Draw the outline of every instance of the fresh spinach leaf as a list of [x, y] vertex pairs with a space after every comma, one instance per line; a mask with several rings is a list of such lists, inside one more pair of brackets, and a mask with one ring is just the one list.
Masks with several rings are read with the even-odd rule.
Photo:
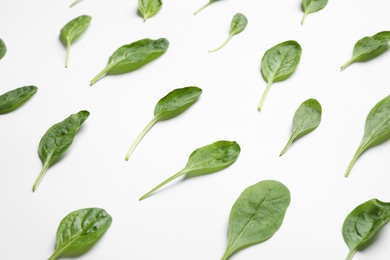
[[390, 40], [390, 31], [384, 31], [376, 34], [370, 37], [368, 36], [363, 38], [356, 42], [355, 46], [354, 47], [353, 54], [352, 58], [343, 65], [341, 66], [341, 70], [345, 69], [347, 67], [354, 62], [363, 60], [363, 59], [367, 58], [375, 51], [380, 49], [381, 47], [386, 45]]
[[284, 148], [280, 154], [281, 157], [287, 150], [294, 141], [316, 129], [321, 122], [322, 108], [320, 104], [317, 100], [313, 99], [308, 99], [302, 103], [296, 111], [294, 115], [293, 121], [292, 134], [290, 138]]
[[273, 82], [281, 81], [287, 79], [295, 70], [299, 62], [302, 51], [301, 46], [295, 41], [287, 41], [279, 44], [267, 50], [262, 59], [261, 64], [261, 72], [264, 79], [267, 83], [267, 85], [260, 102], [258, 106], [258, 110], [261, 111], [265, 101], [267, 95]]
[[344, 240], [348, 246], [350, 251], [346, 259], [351, 260], [355, 253], [363, 246], [367, 244], [373, 237], [390, 219], [390, 203], [386, 203], [376, 199], [372, 199], [355, 208], [346, 218], [343, 224], [342, 231], [343, 236]]
[[345, 173], [345, 177], [349, 177], [348, 176], [354, 164], [363, 152], [372, 147], [386, 141], [390, 138], [390, 95], [376, 104], [371, 110], [366, 118], [364, 135], [358, 148]]
[[112, 222], [112, 218], [104, 209], [96, 208], [85, 208], [70, 213], [61, 221], [56, 233], [56, 247], [55, 251], [49, 260], [54, 260], [56, 259], [65, 253], [75, 253], [78, 255], [84, 253], [94, 245], [98, 240], [107, 230], [110, 226]]
[[248, 22], [247, 18], [242, 14], [240, 13], [238, 13], [233, 17], [230, 28], [230, 33], [228, 37], [218, 48], [211, 50], [209, 50], [209, 52], [213, 52], [217, 51], [225, 46], [230, 40], [233, 36], [238, 34], [243, 31], [246, 27]]
[[287, 187], [278, 181], [270, 180], [264, 180], [245, 189], [234, 204], [230, 213], [229, 221], [228, 240], [228, 244], [225, 253], [221, 260], [226, 260], [232, 255], [238, 251], [252, 245], [260, 243], [272, 237], [282, 224], [286, 211], [290, 203], [290, 193]]
[[161, 183], [141, 197], [140, 200], [142, 200], [148, 197], [153, 193], [166, 184], [175, 179], [183, 175], [191, 176], [195, 176], [212, 173], [226, 168], [236, 161], [239, 155], [240, 151], [240, 146], [236, 142], [226, 141], [219, 141], [197, 149], [191, 154], [185, 167], [180, 171]]
[[138, 144], [153, 125], [159, 121], [167, 120], [177, 116], [183, 112], [193, 104], [197, 101], [202, 92], [201, 88], [195, 87], [186, 87], [173, 90], [161, 99], [157, 103], [154, 110], [154, 117], [147, 125], [142, 132], [141, 132], [133, 143], [126, 155], [125, 159], [128, 160]]
[[6, 46], [4, 42], [0, 37], [0, 60], [4, 57], [7, 51], [7, 50]]
[[39, 156], [43, 164], [43, 167], [37, 179], [33, 186], [33, 192], [35, 191], [40, 183], [49, 167], [59, 160], [62, 155], [66, 152], [71, 145], [76, 134], [79, 129], [84, 122], [88, 117], [90, 113], [87, 111], [79, 111], [78, 113], [70, 115], [69, 117], [62, 121], [54, 125], [48, 129], [40, 141], [38, 150]]
[[72, 7], [81, 1], [82, 0], [76, 0], [70, 5], [70, 9]]
[[160, 0], [138, 0], [138, 7], [140, 12], [143, 16], [145, 22], [148, 18], [149, 18], [155, 15], [160, 10], [162, 5], [162, 1]]
[[28, 100], [38, 91], [38, 88], [34, 86], [23, 86], [25, 87], [18, 88], [5, 93], [0, 96], [0, 114], [5, 114], [11, 112], [15, 110], [25, 103]]
[[149, 39], [143, 39], [121, 47], [114, 52], [110, 57], [107, 64], [106, 68], [102, 70], [99, 74], [92, 79], [90, 83], [91, 87], [95, 83], [105, 74], [120, 74], [133, 71], [139, 68], [157, 58], [163, 54], [168, 49], [169, 43], [165, 38], [155, 40]]
[[210, 1], [195, 12], [194, 15], [198, 14], [198, 13], [207, 7], [216, 2], [220, 0], [210, 0]]
[[65, 67], [68, 67], [68, 64], [70, 52], [70, 47], [73, 42], [77, 39], [78, 39], [81, 34], [86, 30], [89, 25], [92, 18], [90, 16], [86, 15], [82, 15], [74, 19], [69, 22], [61, 29], [60, 34], [60, 38], [62, 43], [66, 46], [67, 50], [66, 60]]
[[301, 24], [303, 24], [307, 15], [311, 13], [316, 12], [322, 9], [327, 5], [328, 1], [329, 0], [303, 0], [302, 3], [302, 8], [304, 12], [304, 14], [301, 21]]

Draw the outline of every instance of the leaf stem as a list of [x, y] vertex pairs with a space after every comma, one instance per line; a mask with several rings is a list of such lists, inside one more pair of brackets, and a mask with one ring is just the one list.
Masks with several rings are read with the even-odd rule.
[[105, 68], [93, 78], [90, 82], [90, 86], [94, 85], [100, 78], [110, 70], [113, 66], [108, 66]]
[[207, 51], [210, 53], [220, 50], [222, 48], [230, 41], [233, 36], [233, 34], [230, 34], [226, 40], [218, 47], [214, 49]]
[[55, 250], [55, 251], [52, 256], [49, 256], [51, 257], [47, 260], [55, 260], [60, 256], [63, 251], [64, 250]]
[[67, 44], [67, 50], [66, 59], [65, 68], [69, 67], [68, 66], [69, 57], [70, 53], [70, 42], [68, 39]]
[[261, 110], [263, 106], [268, 93], [273, 82], [271, 79], [270, 81], [268, 81], [266, 88], [264, 91], [261, 99], [258, 106], [258, 111], [262, 111]]
[[351, 170], [356, 161], [360, 156], [364, 149], [362, 146], [359, 146], [359, 147], [355, 153], [350, 163], [351, 164], [349, 164], [344, 176], [347, 177], [348, 177]]
[[346, 63], [341, 66], [341, 70], [343, 70], [350, 65], [356, 60], [352, 58], [353, 59], [348, 60]]
[[354, 255], [355, 254], [357, 250], [355, 249], [351, 249], [353, 250], [350, 250], [348, 255], [346, 259], [347, 260], [351, 260]]
[[215, 1], [211, 0], [209, 2], [197, 10], [194, 14], [195, 15], [196, 15], [201, 11], [210, 5]]
[[279, 156], [281, 156], [286, 152], [293, 142], [297, 136], [299, 131], [299, 129], [297, 129], [291, 136], [287, 143], [282, 151]]
[[301, 25], [303, 25], [305, 21], [305, 19], [307, 15], [307, 13], [305, 12], [301, 20]]
[[32, 191], [35, 192], [43, 178], [50, 165], [49, 164], [49, 160], [47, 160], [44, 164], [42, 169], [35, 182], [33, 186]]
[[75, 0], [70, 6], [70, 8], [77, 4], [80, 0]]
[[154, 117], [146, 126], [138, 136], [133, 143], [129, 149], [126, 155], [125, 160], [128, 161], [131, 155], [139, 143], [145, 135], [150, 129], [159, 119], [158, 117]]

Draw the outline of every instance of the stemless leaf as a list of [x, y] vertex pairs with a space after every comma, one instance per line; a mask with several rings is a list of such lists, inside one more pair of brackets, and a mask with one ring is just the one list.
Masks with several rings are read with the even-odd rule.
[[293, 121], [292, 134], [290, 138], [282, 151], [279, 156], [282, 156], [287, 150], [294, 141], [316, 129], [321, 122], [322, 108], [320, 104], [317, 100], [313, 99], [308, 99], [302, 103], [296, 111], [294, 115]]
[[0, 96], [0, 114], [5, 114], [13, 111], [18, 108], [22, 105], [28, 100], [37, 92], [38, 88], [34, 86], [23, 86], [25, 87], [18, 88], [5, 93]]
[[343, 224], [342, 231], [343, 236], [344, 240], [348, 246], [350, 251], [346, 259], [348, 260], [352, 259], [353, 256], [362, 246], [367, 244], [372, 238], [390, 219], [390, 203], [386, 203], [376, 199], [372, 199], [355, 208], [346, 218]]
[[252, 245], [257, 244], [266, 240], [273, 236], [275, 232], [279, 229], [283, 221], [287, 208], [290, 203], [290, 193], [286, 186], [279, 182], [272, 180], [265, 180], [246, 188], [234, 204], [231, 211], [229, 219], [228, 244], [225, 253], [221, 260], [227, 260], [231, 255], [240, 250]]
[[67, 51], [65, 67], [69, 66], [68, 65], [69, 58], [70, 52], [70, 47], [73, 42], [86, 30], [89, 25], [92, 18], [91, 17], [86, 15], [82, 15], [74, 19], [69, 22], [61, 29], [60, 34], [60, 38], [62, 43], [67, 47]]
[[390, 138], [390, 95], [376, 104], [371, 110], [366, 118], [364, 135], [358, 148], [346, 171], [345, 176], [348, 176], [354, 164], [363, 152], [372, 147], [386, 141]]
[[162, 1], [160, 0], [138, 0], [138, 6], [139, 10], [143, 16], [145, 22], [148, 18], [149, 18], [155, 15], [160, 9], [162, 5]]
[[214, 52], [220, 49], [226, 45], [234, 35], [238, 34], [243, 31], [246, 27], [248, 22], [247, 18], [242, 14], [241, 13], [237, 13], [233, 18], [231, 24], [229, 37], [217, 48], [212, 50], [209, 50], [209, 52]]
[[0, 60], [5, 56], [7, 49], [5, 44], [4, 42], [0, 37]]
[[90, 83], [91, 86], [105, 74], [119, 74], [133, 71], [139, 68], [157, 58], [167, 51], [169, 43], [165, 38], [161, 38], [156, 40], [148, 39], [143, 39], [121, 47], [114, 52], [110, 57], [107, 64], [106, 68], [102, 70], [99, 74], [92, 79]]
[[98, 240], [106, 231], [110, 226], [112, 222], [112, 218], [105, 210], [98, 208], [87, 208], [85, 209], [81, 209], [70, 213], [62, 220], [57, 230], [56, 239], [56, 247], [55, 251], [49, 260], [55, 260], [64, 253], [70, 253], [74, 252], [79, 253], [87, 250], [98, 241]]
[[198, 14], [198, 13], [215, 2], [219, 1], [217, 0], [210, 0], [210, 1], [195, 12], [194, 15]]
[[61, 122], [58, 123], [49, 128], [41, 139], [39, 145], [38, 152], [41, 160], [43, 164], [43, 167], [33, 187], [33, 192], [36, 190], [41, 181], [49, 167], [57, 161], [68, 149], [70, 147], [77, 132], [81, 126], [88, 117], [90, 113], [87, 111], [80, 111], [76, 114], [73, 114]]
[[302, 3], [302, 8], [304, 12], [304, 14], [301, 21], [301, 24], [303, 24], [307, 15], [311, 13], [316, 12], [322, 9], [327, 5], [328, 1], [329, 0], [303, 0]]
[[197, 101], [202, 92], [201, 88], [195, 87], [186, 87], [184, 88], [176, 89], [167, 94], [166, 96], [159, 100], [155, 107], [154, 113], [154, 117], [147, 125], [139, 135], [133, 143], [126, 155], [125, 159], [128, 160], [131, 155], [138, 144], [153, 125], [159, 121], [166, 120], [177, 116], [183, 112], [193, 104]]
[[379, 49], [390, 41], [390, 31], [384, 31], [376, 34], [370, 37], [365, 37], [361, 39], [355, 44], [352, 58], [343, 65], [342, 64], [341, 70], [345, 69], [348, 66], [354, 62], [366, 58], [375, 51]]
[[140, 198], [142, 200], [150, 196], [150, 195], [169, 182], [183, 175], [191, 176], [201, 175], [215, 172], [223, 169], [229, 166], [236, 161], [239, 155], [240, 151], [240, 146], [236, 142], [226, 141], [219, 141], [209, 145], [196, 149], [190, 156], [186, 165], [183, 169], [158, 185]]
[[261, 64], [261, 72], [264, 79], [268, 83], [260, 101], [258, 108], [259, 111], [261, 111], [267, 95], [273, 82], [281, 81], [287, 79], [295, 70], [299, 62], [302, 51], [301, 46], [295, 41], [287, 41], [279, 44], [267, 50], [262, 59]]

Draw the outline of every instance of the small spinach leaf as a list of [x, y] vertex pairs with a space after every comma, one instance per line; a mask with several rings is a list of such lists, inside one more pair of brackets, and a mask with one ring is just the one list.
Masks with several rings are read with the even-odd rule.
[[207, 7], [216, 2], [220, 0], [210, 0], [210, 1], [195, 12], [194, 15], [198, 14], [198, 13]]
[[390, 95], [376, 104], [371, 110], [366, 118], [364, 135], [358, 148], [345, 173], [345, 177], [349, 177], [348, 176], [354, 164], [363, 152], [372, 147], [386, 141], [390, 138]]
[[67, 51], [65, 67], [68, 67], [69, 56], [70, 54], [70, 47], [73, 42], [87, 29], [92, 18], [91, 17], [86, 15], [82, 15], [74, 19], [69, 22], [61, 29], [60, 34], [60, 38], [62, 43], [67, 47]]
[[375, 51], [386, 45], [390, 40], [390, 31], [384, 31], [376, 34], [370, 37], [365, 37], [356, 42], [355, 46], [354, 47], [353, 54], [352, 58], [343, 65], [341, 66], [341, 70], [345, 69], [347, 67], [354, 62], [366, 58]]
[[202, 92], [201, 88], [195, 87], [186, 87], [173, 90], [161, 99], [157, 103], [154, 110], [154, 118], [152, 119], [138, 136], [128, 151], [126, 155], [125, 159], [128, 160], [138, 144], [153, 125], [159, 121], [167, 120], [177, 116], [183, 112], [193, 104], [197, 101]]
[[296, 111], [294, 115], [293, 121], [292, 134], [290, 138], [282, 151], [279, 156], [282, 156], [287, 150], [294, 141], [316, 129], [321, 122], [322, 108], [320, 104], [317, 100], [313, 99], [308, 99], [302, 103]]
[[299, 62], [302, 51], [301, 46], [295, 41], [287, 41], [279, 44], [267, 50], [262, 59], [261, 64], [261, 72], [264, 79], [267, 83], [267, 85], [260, 102], [258, 106], [258, 110], [261, 111], [265, 101], [267, 95], [273, 82], [281, 81], [287, 79], [295, 70]]
[[230, 40], [233, 36], [238, 34], [242, 32], [246, 27], [248, 22], [247, 18], [242, 14], [240, 13], [238, 13], [233, 17], [230, 28], [230, 33], [228, 37], [218, 48], [211, 50], [209, 50], [209, 52], [213, 52], [217, 51], [225, 46]]
[[5, 44], [3, 40], [1, 38], [0, 41], [0, 60], [5, 56], [7, 49]]
[[278, 181], [270, 180], [264, 180], [245, 189], [234, 204], [230, 213], [229, 221], [228, 240], [228, 244], [225, 253], [221, 260], [226, 260], [232, 255], [238, 251], [252, 245], [260, 243], [272, 237], [282, 224], [286, 211], [290, 203], [290, 193], [287, 187]]
[[11, 112], [15, 110], [25, 103], [28, 100], [38, 91], [38, 88], [34, 86], [23, 86], [25, 87], [18, 88], [5, 93], [0, 96], [0, 114], [5, 114]]
[[303, 24], [307, 15], [311, 13], [316, 12], [322, 9], [327, 5], [328, 1], [329, 0], [303, 0], [302, 3], [302, 8], [304, 12], [304, 14], [301, 21], [301, 24]]
[[372, 199], [355, 208], [346, 218], [343, 224], [342, 231], [343, 237], [350, 250], [350, 251], [346, 259], [351, 260], [355, 253], [363, 246], [367, 244], [372, 238], [390, 219], [390, 203], [386, 203], [376, 199]]
[[56, 233], [56, 247], [55, 251], [49, 260], [54, 260], [61, 256], [64, 253], [76, 252], [78, 254], [83, 253], [96, 243], [98, 240], [106, 231], [110, 226], [112, 222], [112, 218], [104, 209], [96, 208], [85, 208], [70, 213], [61, 221]]
[[166, 184], [175, 179], [183, 175], [191, 176], [201, 175], [215, 172], [224, 169], [234, 163], [238, 157], [240, 152], [240, 146], [236, 142], [226, 141], [219, 141], [209, 145], [196, 149], [190, 156], [186, 165], [183, 169], [158, 185], [140, 198], [142, 200], [148, 197], [153, 193]]
[[43, 164], [43, 167], [37, 179], [33, 186], [33, 192], [35, 191], [40, 183], [49, 167], [55, 163], [68, 149], [70, 147], [77, 132], [81, 126], [88, 117], [90, 113], [87, 111], [80, 111], [76, 114], [73, 114], [64, 120], [54, 125], [48, 129], [40, 141], [38, 150], [39, 156]]
[[169, 41], [164, 38], [155, 40], [149, 39], [143, 39], [121, 47], [114, 52], [109, 58], [106, 68], [102, 70], [99, 74], [92, 79], [90, 83], [91, 86], [97, 82], [104, 74], [120, 74], [133, 71], [139, 68], [157, 58], [166, 52], [169, 45]]
[[160, 10], [162, 5], [162, 1], [160, 0], [138, 0], [138, 7], [140, 12], [143, 16], [145, 22], [148, 18], [149, 18], [155, 15]]

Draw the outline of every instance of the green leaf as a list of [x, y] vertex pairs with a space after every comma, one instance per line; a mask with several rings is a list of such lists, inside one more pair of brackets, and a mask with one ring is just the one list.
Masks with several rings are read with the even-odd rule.
[[307, 15], [311, 13], [316, 12], [322, 9], [327, 5], [328, 1], [329, 0], [303, 0], [302, 3], [302, 8], [304, 12], [304, 14], [301, 21], [301, 24], [303, 24]]
[[279, 229], [283, 221], [287, 208], [290, 203], [290, 193], [286, 186], [279, 182], [272, 180], [265, 180], [246, 188], [234, 204], [231, 211], [229, 219], [228, 244], [225, 253], [221, 260], [225, 260], [238, 251], [255, 244], [261, 243], [273, 236], [275, 232]]
[[133, 143], [126, 155], [125, 159], [128, 160], [138, 144], [153, 125], [159, 121], [166, 120], [177, 116], [183, 112], [187, 109], [193, 104], [197, 101], [202, 92], [201, 88], [195, 87], [186, 87], [182, 88], [176, 89], [167, 94], [166, 96], [159, 100], [155, 107], [154, 113], [154, 117], [139, 135]]
[[258, 110], [261, 111], [265, 101], [267, 95], [273, 82], [281, 81], [287, 79], [295, 70], [298, 65], [302, 51], [301, 46], [295, 41], [287, 41], [279, 44], [267, 50], [262, 59], [261, 64], [261, 72], [264, 79], [267, 83], [267, 85], [260, 102], [258, 106]]
[[138, 0], [138, 7], [140, 12], [143, 16], [145, 22], [148, 18], [155, 16], [154, 15], [160, 10], [162, 5], [162, 1], [160, 0]]
[[[360, 61], [366, 58], [371, 59], [370, 54], [373, 54], [375, 51], [380, 49], [381, 47], [386, 45], [390, 40], [390, 31], [384, 31], [376, 34], [370, 37], [365, 37], [361, 39], [355, 44], [352, 58], [343, 65], [342, 64], [341, 70], [345, 69], [347, 67], [354, 62], [359, 61]], [[381, 54], [382, 53], [378, 53], [375, 57]]]
[[354, 164], [363, 152], [372, 147], [386, 141], [390, 138], [390, 95], [376, 104], [371, 110], [366, 118], [364, 135], [358, 148], [345, 173], [345, 177], [349, 177], [348, 176]]
[[28, 100], [38, 91], [38, 88], [34, 86], [23, 86], [25, 87], [18, 88], [5, 93], [0, 96], [0, 114], [5, 114], [11, 112], [15, 110], [25, 103]]
[[49, 128], [41, 139], [39, 145], [38, 152], [41, 160], [43, 164], [43, 167], [33, 187], [33, 192], [36, 190], [44, 176], [48, 168], [60, 159], [60, 158], [68, 149], [70, 147], [77, 132], [81, 126], [88, 117], [90, 113], [87, 111], [80, 111], [76, 114], [73, 114], [61, 122], [58, 123]]
[[95, 83], [105, 74], [120, 74], [130, 72], [135, 70], [150, 62], [165, 53], [169, 46], [169, 42], [164, 38], [155, 40], [149, 39], [143, 39], [121, 47], [114, 52], [110, 57], [107, 64], [106, 68], [102, 70], [99, 74], [92, 79], [90, 83], [91, 87]]
[[240, 146], [236, 142], [226, 141], [219, 141], [209, 145], [196, 149], [190, 156], [186, 165], [183, 169], [158, 185], [140, 198], [141, 201], [146, 198], [166, 184], [175, 179], [183, 175], [192, 176], [196, 176], [216, 172], [226, 168], [236, 161], [239, 155], [240, 151]]
[[232, 22], [231, 21], [230, 33], [228, 37], [218, 48], [211, 50], [208, 51], [210, 52], [214, 52], [224, 47], [230, 40], [234, 35], [238, 34], [243, 31], [246, 27], [248, 22], [247, 18], [242, 14], [240, 13], [236, 13], [238, 14], [234, 15]]
[[4, 57], [7, 51], [7, 50], [6, 46], [4, 42], [0, 37], [0, 60]]
[[321, 122], [322, 108], [320, 104], [317, 100], [313, 99], [308, 99], [302, 103], [296, 111], [294, 115], [293, 121], [292, 134], [290, 138], [284, 148], [280, 154], [281, 157], [287, 150], [294, 141], [316, 129]]
[[346, 218], [343, 224], [342, 231], [343, 237], [350, 250], [350, 251], [346, 259], [351, 260], [355, 253], [363, 246], [367, 244], [373, 237], [390, 219], [390, 203], [386, 203], [376, 199], [372, 199], [355, 208]]
[[82, 0], [76, 0], [70, 5], [70, 9], [72, 7], [81, 1]]
[[48, 260], [54, 260], [56, 259], [65, 253], [75, 253], [78, 255], [86, 251], [97, 242], [99, 238], [103, 235], [110, 226], [112, 222], [112, 218], [105, 210], [98, 208], [88, 208], [82, 209], [70, 213], [62, 220], [58, 228], [56, 236], [56, 248], [54, 254]]
[[77, 39], [78, 39], [81, 34], [86, 30], [89, 25], [92, 18], [91, 17], [86, 15], [82, 15], [74, 19], [69, 22], [61, 29], [60, 34], [60, 38], [62, 43], [67, 47], [67, 51], [65, 67], [69, 66], [68, 65], [69, 58], [70, 52], [70, 47], [73, 42]]
[[195, 16], [197, 14], [201, 11], [215, 2], [219, 0], [210, 0], [209, 2], [197, 10], [194, 14]]

